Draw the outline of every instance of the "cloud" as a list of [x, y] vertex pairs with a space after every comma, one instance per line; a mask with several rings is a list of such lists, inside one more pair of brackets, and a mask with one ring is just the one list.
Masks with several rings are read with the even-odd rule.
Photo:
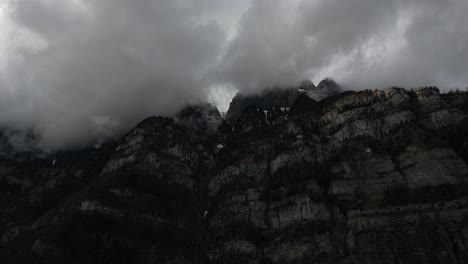
[[172, 114], [186, 103], [208, 100], [225, 106], [233, 91], [253, 92], [265, 86], [296, 83], [305, 78], [316, 80], [329, 76], [354, 89], [381, 88], [396, 85], [410, 87], [434, 85], [447, 89], [468, 86], [468, 16], [468, 2], [464, 0], [437, 1], [433, 0], [250, 0], [230, 1], [208, 0], [111, 0], [8, 0], [7, 4], [0, 5], [0, 111], [0, 126], [19, 128], [30, 127], [37, 133], [39, 147], [52, 150], [85, 145], [125, 132], [146, 116]]
[[202, 89], [207, 85], [204, 75], [206, 71], [210, 71], [216, 62], [216, 55], [222, 46], [225, 35], [216, 21], [201, 21], [204, 10], [194, 1], [149, 1], [145, 0], [127, 1], [123, 0], [101, 1], [34, 0], [12, 2], [11, 18], [16, 27], [12, 37], [27, 35], [32, 43], [25, 47], [12, 42], [9, 67], [3, 81], [2, 96], [0, 120], [6, 123], [32, 124], [41, 132], [42, 138], [40, 144], [52, 149], [64, 146], [77, 146], [89, 142], [96, 131], [96, 126], [103, 123], [95, 120], [117, 120], [121, 131], [128, 129], [145, 116], [155, 114], [171, 114], [187, 101], [203, 99]]
[[237, 38], [232, 42], [224, 59], [221, 72], [226, 80], [254, 89], [272, 83], [291, 82], [303, 78], [312, 77], [316, 82], [325, 76], [331, 76], [355, 89], [376, 88], [399, 85], [412, 87], [431, 84], [447, 88], [452, 88], [468, 84], [466, 59], [468, 55], [468, 18], [464, 15], [468, 10], [468, 2], [461, 0], [439, 1], [407, 0], [351, 0], [347, 1], [333, 0], [297, 1], [261, 0], [255, 2], [243, 18]]

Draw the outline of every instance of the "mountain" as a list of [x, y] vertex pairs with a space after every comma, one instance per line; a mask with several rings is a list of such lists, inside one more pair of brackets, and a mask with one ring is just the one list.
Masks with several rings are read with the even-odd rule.
[[233, 99], [230, 105], [230, 107], [226, 115], [226, 120], [231, 123], [235, 123], [237, 119], [244, 111], [248, 106], [254, 106], [260, 110], [265, 111], [273, 107], [289, 109], [301, 94], [305, 94], [315, 100], [320, 100], [326, 97], [337, 94], [342, 91], [341, 87], [333, 80], [327, 78], [319, 83], [317, 87], [309, 80], [302, 81], [298, 87], [282, 87], [270, 88], [263, 90], [260, 94], [246, 95], [238, 93]]
[[224, 121], [216, 109], [209, 105], [188, 106], [174, 117], [149, 117], [141, 122], [117, 143], [70, 153], [58, 153], [54, 159], [32, 157], [29, 161], [2, 158], [0, 164], [0, 183], [2, 202], [0, 213], [0, 258], [3, 263], [468, 263], [468, 93], [462, 92], [441, 94], [437, 88], [432, 87], [410, 90], [399, 88], [370, 91], [345, 91], [320, 99], [311, 98], [310, 91], [333, 88], [333, 82], [326, 81], [311, 89], [269, 90], [258, 95], [238, 96], [232, 102], [229, 116]]

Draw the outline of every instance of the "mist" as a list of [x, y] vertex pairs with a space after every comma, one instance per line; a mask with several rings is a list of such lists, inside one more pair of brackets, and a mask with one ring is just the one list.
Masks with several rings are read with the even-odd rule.
[[152, 0], [7, 0], [0, 8], [0, 127], [9, 127], [17, 129], [32, 128], [37, 136], [37, 144], [39, 148], [51, 151], [99, 143], [122, 134], [149, 115], [171, 115], [186, 104], [207, 101], [215, 103], [224, 110], [235, 91], [250, 93], [271, 85], [288, 85], [297, 83], [303, 79], [311, 79], [316, 83], [327, 76], [352, 89], [381, 89], [390, 86], [415, 87], [433, 85], [445, 90], [468, 87], [468, 0], [437, 1], [433, 0], [301, 0], [259, 0], [255, 1], [183, 0], [172, 1]]

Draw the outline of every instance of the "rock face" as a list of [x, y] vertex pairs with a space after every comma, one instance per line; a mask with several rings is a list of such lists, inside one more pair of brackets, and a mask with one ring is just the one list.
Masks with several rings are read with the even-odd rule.
[[264, 111], [267, 111], [273, 107], [280, 108], [284, 111], [285, 109], [289, 110], [296, 100], [302, 93], [315, 100], [320, 100], [326, 97], [337, 94], [342, 91], [340, 86], [336, 82], [331, 79], [322, 80], [317, 87], [309, 80], [302, 81], [298, 87], [276, 88], [270, 88], [263, 91], [259, 94], [249, 95], [237, 94], [233, 99], [230, 105], [230, 107], [226, 115], [226, 120], [232, 124], [236, 122], [238, 118], [242, 115], [246, 108], [251, 107]]
[[61, 152], [51, 156], [42, 155], [29, 151], [22, 150], [18, 152], [9, 142], [8, 137], [3, 134], [0, 148], [4, 150], [0, 154], [0, 245], [6, 245], [25, 234], [39, 230], [43, 224], [40, 219], [54, 213], [56, 208], [64, 206], [66, 198], [77, 194], [88, 186], [91, 181], [95, 180], [107, 162], [111, 153], [115, 147], [115, 144], [109, 144], [96, 148], [90, 148], [74, 151]]
[[[118, 144], [96, 152], [61, 156], [69, 162], [54, 165], [38, 159], [24, 160], [5, 158], [1, 162], [0, 187], [2, 191], [0, 258], [7, 263], [468, 263], [468, 98], [466, 93], [440, 94], [437, 89], [431, 87], [414, 90], [395, 88], [377, 91], [345, 92], [319, 100], [314, 99], [300, 89], [271, 92], [249, 97], [238, 96], [232, 101], [228, 122], [222, 119], [216, 109], [208, 105], [186, 107], [175, 118], [149, 117], [122, 138]], [[334, 82], [326, 80], [313, 89], [332, 89]]]

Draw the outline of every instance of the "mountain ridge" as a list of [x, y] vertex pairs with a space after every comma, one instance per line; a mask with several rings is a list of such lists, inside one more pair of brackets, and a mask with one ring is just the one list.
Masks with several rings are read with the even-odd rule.
[[329, 78], [326, 78], [320, 82], [318, 86], [315, 86], [311, 80], [303, 80], [297, 87], [277, 87], [264, 89], [264, 90], [257, 94], [250, 95], [246, 95], [239, 93], [233, 98], [225, 118], [229, 123], [235, 123], [237, 119], [242, 113], [244, 109], [252, 105], [259, 109], [265, 111], [273, 107], [286, 108], [290, 108], [292, 105], [301, 94], [304, 94], [308, 96], [312, 99], [318, 101], [329, 96], [337, 94], [343, 90], [335, 81]]
[[[217, 110], [209, 105], [188, 106], [175, 117], [149, 117], [141, 122], [118, 142], [90, 155], [100, 161], [95, 164], [69, 159], [76, 167], [70, 168], [58, 158], [57, 164], [41, 163], [19, 173], [20, 162], [2, 160], [0, 173], [2, 189], [5, 203], [0, 215], [3, 222], [0, 257], [12, 263], [96, 263], [310, 263], [463, 263], [468, 261], [467, 248], [464, 242], [468, 233], [468, 96], [466, 92], [441, 94], [435, 86], [412, 90], [389, 88], [384, 90], [346, 91], [317, 101], [299, 92], [293, 102], [281, 105], [267, 104], [259, 106], [250, 104], [243, 108], [233, 122], [222, 119]], [[25, 217], [20, 209], [36, 208]], [[75, 175], [77, 171], [87, 174], [85, 178]], [[34, 178], [27, 175], [36, 170]]]

